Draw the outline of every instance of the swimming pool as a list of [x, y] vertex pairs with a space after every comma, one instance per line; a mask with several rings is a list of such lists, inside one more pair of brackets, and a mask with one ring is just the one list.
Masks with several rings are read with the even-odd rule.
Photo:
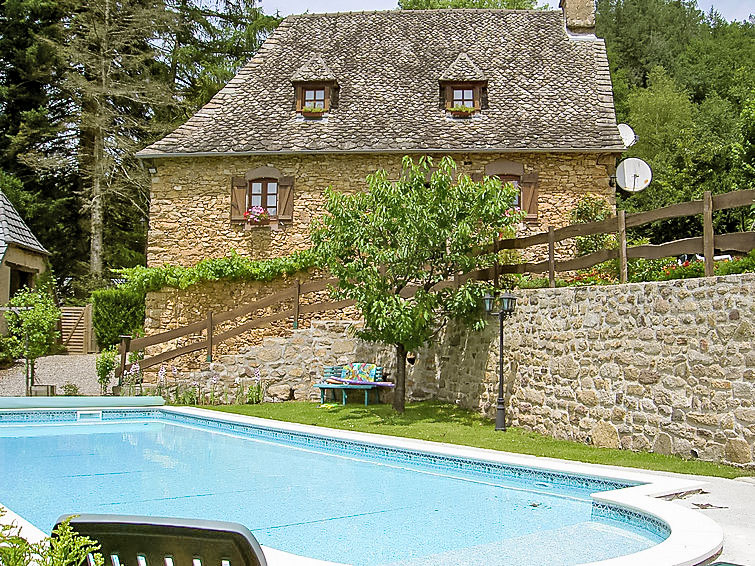
[[48, 533], [59, 514], [73, 512], [159, 515], [236, 521], [246, 525], [264, 546], [296, 555], [343, 564], [424, 566], [450, 564], [577, 564], [616, 559], [624, 554], [661, 552], [679, 538], [673, 523], [678, 521], [620, 502], [623, 492], [648, 490], [648, 478], [575, 473], [562, 469], [524, 466], [511, 455], [412, 441], [292, 425], [192, 409], [144, 409], [10, 411], [0, 412], [0, 502]]

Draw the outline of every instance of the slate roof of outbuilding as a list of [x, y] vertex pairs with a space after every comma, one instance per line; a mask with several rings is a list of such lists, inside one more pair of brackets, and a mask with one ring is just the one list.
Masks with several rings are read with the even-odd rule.
[[48, 255], [50, 254], [37, 239], [23, 220], [13, 205], [4, 193], [0, 190], [0, 262], [4, 257], [7, 249], [10, 244], [14, 244], [25, 249]]
[[[578, 38], [568, 36], [561, 11], [463, 10], [395, 11], [295, 15], [286, 18], [257, 53], [214, 98], [176, 131], [136, 154], [141, 157], [181, 154], [395, 151], [623, 150], [616, 124], [610, 78], [604, 42], [591, 36]], [[488, 108], [466, 120], [450, 119], [440, 107], [439, 79], [464, 52], [488, 81]], [[305, 120], [295, 112], [293, 78], [314, 59], [320, 58], [339, 84], [338, 104], [323, 120]]]

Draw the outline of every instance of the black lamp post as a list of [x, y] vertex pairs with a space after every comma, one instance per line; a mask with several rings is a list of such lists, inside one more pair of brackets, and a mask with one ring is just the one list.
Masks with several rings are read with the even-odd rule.
[[[496, 412], [495, 430], [500, 431], [506, 431], [506, 413], [504, 391], [503, 356], [503, 321], [514, 313], [516, 302], [516, 297], [508, 291], [506, 291], [498, 297], [487, 294], [483, 297], [484, 306], [486, 313], [491, 314], [496, 313], [499, 318], [499, 387]], [[495, 313], [494, 308], [497, 298], [499, 305], [499, 311]]]

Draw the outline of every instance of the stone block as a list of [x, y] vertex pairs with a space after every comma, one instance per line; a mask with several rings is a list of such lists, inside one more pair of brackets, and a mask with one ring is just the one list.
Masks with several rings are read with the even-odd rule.
[[691, 412], [687, 414], [687, 422], [697, 425], [708, 426], [717, 426], [719, 422], [718, 416], [714, 414], [708, 414]]
[[653, 445], [653, 452], [666, 455], [671, 455], [673, 452], [673, 446], [672, 439], [670, 435], [666, 433], [661, 433], [657, 435], [657, 436]]
[[595, 446], [610, 448], [619, 448], [620, 446], [619, 435], [616, 427], [609, 423], [604, 421], [600, 421], [591, 429], [590, 434], [592, 441]]
[[752, 448], [744, 439], [728, 439], [724, 447], [724, 453], [726, 460], [734, 463], [745, 464], [752, 462]]

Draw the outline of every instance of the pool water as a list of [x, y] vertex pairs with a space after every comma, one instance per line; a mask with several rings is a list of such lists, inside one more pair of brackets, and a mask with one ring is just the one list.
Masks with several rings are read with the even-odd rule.
[[547, 483], [508, 478], [494, 478], [448, 470], [370, 459], [261, 440], [233, 433], [153, 419], [79, 424], [0, 425], [0, 502], [48, 533], [62, 513], [106, 513], [185, 517], [239, 522], [249, 527], [261, 544], [296, 554], [341, 563], [366, 565], [569, 565], [606, 559], [643, 550], [661, 541], [662, 535], [626, 523], [594, 517], [589, 493], [596, 490], [577, 487], [559, 488]]

